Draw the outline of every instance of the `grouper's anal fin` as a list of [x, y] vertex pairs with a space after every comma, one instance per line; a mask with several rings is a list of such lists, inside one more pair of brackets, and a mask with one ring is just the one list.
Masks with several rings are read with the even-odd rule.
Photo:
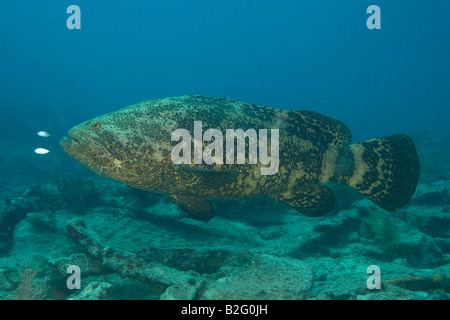
[[209, 221], [215, 215], [214, 210], [210, 201], [204, 198], [195, 197], [179, 195], [170, 195], [170, 197], [175, 204], [185, 212], [190, 216], [188, 217], [198, 220], [205, 221]]
[[333, 209], [335, 198], [334, 194], [328, 187], [319, 185], [313, 185], [309, 186], [306, 186], [299, 189], [283, 193], [275, 196], [273, 199], [284, 202], [300, 213], [312, 217], [317, 217], [324, 216]]

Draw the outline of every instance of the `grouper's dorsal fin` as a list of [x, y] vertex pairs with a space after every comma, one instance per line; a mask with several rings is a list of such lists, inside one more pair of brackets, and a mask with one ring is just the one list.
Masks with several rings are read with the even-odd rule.
[[300, 213], [312, 217], [317, 217], [324, 216], [333, 209], [335, 200], [334, 193], [328, 187], [319, 185], [312, 185], [303, 187], [297, 190], [286, 192], [278, 195], [273, 198], [276, 200], [281, 201], [289, 205]]
[[186, 165], [174, 165], [175, 170], [181, 183], [194, 189], [199, 188], [200, 190], [207, 189], [219, 189], [224, 187], [228, 184], [234, 181], [237, 177], [238, 173], [232, 171], [226, 170], [221, 170], [207, 169], [202, 167], [198, 167]]
[[350, 130], [345, 124], [338, 120], [333, 119], [313, 111], [299, 110], [294, 110], [290, 111], [286, 110], [279, 110], [277, 117], [284, 121], [292, 129], [291, 133], [299, 136], [303, 139], [317, 142], [321, 142], [338, 147], [346, 146], [350, 143], [352, 139]]
[[192, 218], [198, 220], [205, 221], [209, 221], [214, 215], [214, 210], [209, 200], [203, 198], [187, 196], [172, 194], [170, 197], [174, 203], [178, 205], [178, 207], [184, 211]]

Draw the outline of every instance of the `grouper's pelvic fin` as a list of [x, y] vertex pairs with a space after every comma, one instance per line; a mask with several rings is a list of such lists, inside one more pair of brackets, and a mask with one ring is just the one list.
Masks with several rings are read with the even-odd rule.
[[412, 197], [416, 189], [420, 169], [417, 151], [413, 142], [409, 136], [402, 134], [397, 134], [389, 136], [374, 139], [360, 143], [354, 144], [340, 150], [336, 157], [333, 173], [330, 177], [330, 182], [344, 183], [354, 188], [384, 209], [389, 211], [393, 211], [398, 208], [406, 204]]
[[189, 217], [198, 220], [206, 222], [210, 220], [215, 214], [214, 210], [211, 203], [208, 199], [198, 197], [194, 197], [181, 195], [170, 195], [170, 197], [175, 204], [181, 209], [188, 214]]

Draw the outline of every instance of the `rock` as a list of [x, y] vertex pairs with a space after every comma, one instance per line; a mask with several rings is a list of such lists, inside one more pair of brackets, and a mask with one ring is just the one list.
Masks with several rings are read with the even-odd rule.
[[436, 214], [429, 217], [424, 225], [419, 228], [419, 230], [433, 237], [450, 238], [450, 216], [446, 213], [442, 212], [441, 214]]
[[83, 276], [96, 274], [100, 274], [102, 271], [102, 267], [99, 260], [94, 260], [90, 258], [84, 254], [74, 254], [68, 257], [65, 257], [49, 260], [49, 265], [53, 267], [58, 274], [63, 277], [68, 277], [67, 270], [68, 266], [74, 265], [78, 266], [83, 275]]
[[105, 270], [116, 272], [123, 276], [138, 280], [153, 285], [163, 291], [170, 285], [192, 281], [197, 275], [193, 275], [179, 271], [175, 268], [171, 268], [155, 262], [148, 262], [131, 252], [116, 248], [108, 247], [103, 245], [99, 236], [87, 228], [83, 222], [79, 219], [73, 219], [67, 225], [68, 231], [72, 239], [82, 247], [89, 257], [98, 261]]
[[440, 180], [425, 184], [422, 183], [418, 185], [417, 189], [413, 198], [411, 199], [410, 204], [415, 204], [423, 206], [441, 206], [445, 208], [449, 209], [450, 203], [450, 181], [444, 180]]
[[110, 283], [102, 282], [92, 282], [87, 286], [80, 292], [73, 295], [74, 296], [68, 299], [69, 300], [98, 300], [107, 299], [108, 295], [112, 288], [112, 286]]
[[[28, 212], [33, 211], [36, 207], [37, 198], [33, 197], [15, 196], [5, 199], [0, 205], [0, 253], [6, 253], [13, 245], [12, 241], [13, 233], [15, 226], [26, 216]], [[27, 191], [25, 189], [24, 193]]]
[[447, 254], [450, 253], [450, 238], [443, 238], [435, 237], [433, 238], [436, 244], [442, 251], [442, 252]]
[[195, 281], [188, 281], [190, 282], [176, 284], [169, 286], [161, 296], [159, 300], [195, 300], [198, 293], [198, 290], [202, 287], [203, 281], [199, 282]]
[[[17, 287], [18, 286], [12, 281], [17, 279], [17, 270], [14, 272], [6, 265], [4, 265], [0, 264], [0, 300], [7, 300], [14, 299], [14, 291]], [[15, 274], [13, 276], [12, 273], [14, 273]]]
[[195, 248], [162, 248], [151, 247], [140, 250], [137, 255], [147, 261], [154, 261], [179, 270], [184, 271], [192, 270], [201, 274], [208, 273], [215, 273], [224, 265], [242, 265], [248, 261], [248, 257], [242, 253], [225, 248], [220, 248], [212, 249], [203, 247]]
[[415, 294], [417, 293], [396, 286], [387, 284], [382, 290], [373, 290], [366, 294], [357, 295], [355, 300], [420, 300], [424, 299], [424, 296], [420, 294]]
[[318, 276], [315, 280], [314, 285], [310, 293], [311, 299], [324, 300], [355, 300], [360, 295], [365, 295], [373, 292], [367, 289], [367, 280], [368, 276], [367, 269], [374, 262], [363, 259], [359, 260], [352, 258], [346, 258], [334, 259], [330, 257], [323, 257], [321, 258], [307, 259], [307, 261], [314, 265], [317, 269], [316, 273]]
[[313, 284], [314, 272], [311, 266], [301, 261], [289, 258], [284, 258], [263, 254], [256, 256], [250, 264], [242, 268], [238, 269], [208, 285], [200, 299], [223, 299], [225, 300], [236, 299], [304, 299], [311, 288]]
[[406, 258], [410, 265], [416, 268], [435, 268], [445, 263], [444, 257], [441, 249], [436, 244], [433, 238], [416, 230], [415, 232], [409, 232], [401, 235], [401, 239], [398, 243], [396, 250], [397, 250], [397, 257], [402, 257]]

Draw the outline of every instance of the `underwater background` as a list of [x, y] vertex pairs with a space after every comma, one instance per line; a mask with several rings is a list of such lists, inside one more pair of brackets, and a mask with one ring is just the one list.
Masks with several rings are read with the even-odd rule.
[[[72, 1], [9, 1], [1, 4], [0, 32], [0, 299], [24, 298], [24, 282], [42, 293], [33, 298], [59, 299], [450, 299], [450, 30], [448, 22], [449, 1], [300, 1], [238, 0], [216, 1], [199, 0], [131, 1]], [[287, 110], [301, 109], [317, 111], [347, 124], [356, 142], [401, 132], [412, 136], [419, 153], [421, 172], [416, 194], [405, 207], [390, 213], [348, 189], [340, 191], [334, 211], [322, 218], [302, 217], [285, 205], [271, 200], [213, 201], [217, 216], [207, 223], [189, 219], [166, 196], [151, 194], [96, 175], [65, 154], [58, 143], [71, 127], [83, 121], [141, 101], [188, 94], [221, 97]], [[67, 266], [78, 265], [81, 271], [81, 289], [67, 288]], [[81, 10], [81, 29], [67, 29], [68, 6], [77, 5]], [[377, 5], [381, 10], [381, 29], [367, 29], [368, 6]], [[381, 271], [381, 289], [369, 289], [367, 267], [377, 265]], [[45, 148], [51, 152], [37, 155], [35, 148]], [[47, 137], [35, 134], [42, 130], [51, 134]]]

